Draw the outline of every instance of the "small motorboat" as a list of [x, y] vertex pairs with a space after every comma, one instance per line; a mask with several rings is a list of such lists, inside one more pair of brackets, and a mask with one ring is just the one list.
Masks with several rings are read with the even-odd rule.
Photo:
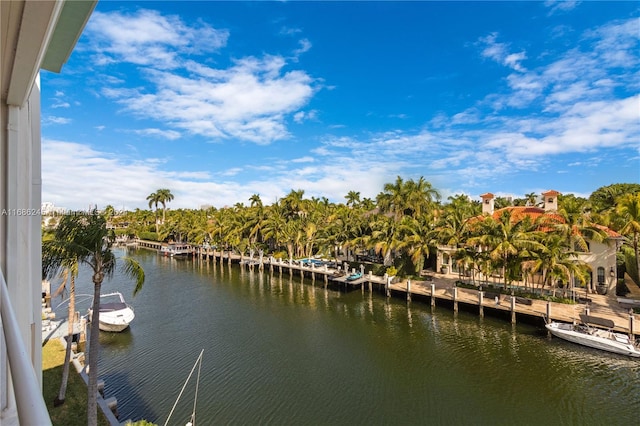
[[[575, 324], [556, 322], [551, 322], [546, 324], [546, 328], [555, 336], [574, 343], [619, 354], [635, 357], [640, 357], [640, 350], [636, 344], [626, 335], [621, 333], [613, 332], [614, 325], [613, 321], [604, 318], [594, 317], [589, 315], [581, 314], [580, 317], [583, 324]], [[607, 328], [606, 330], [591, 326], [596, 324]]]
[[[135, 316], [133, 308], [126, 303], [121, 293], [117, 292], [105, 294], [100, 296], [99, 328], [101, 331], [112, 332], [120, 332], [126, 329], [134, 318]], [[92, 320], [92, 311], [90, 308], [89, 313], [89, 319]]]
[[360, 272], [357, 272], [353, 273], [348, 276], [347, 275], [346, 281], [354, 281], [358, 279], [362, 278], [363, 274]]

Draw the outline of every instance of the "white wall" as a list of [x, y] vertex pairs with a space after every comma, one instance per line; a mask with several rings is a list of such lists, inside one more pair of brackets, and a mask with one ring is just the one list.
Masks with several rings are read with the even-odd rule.
[[[40, 96], [39, 81], [36, 82], [27, 101], [22, 107], [2, 105], [0, 109], [0, 123], [2, 127], [0, 142], [0, 261], [19, 326], [20, 333], [29, 353], [38, 381], [42, 386], [41, 317], [41, 232], [39, 211], [41, 203], [41, 171]], [[0, 393], [4, 396], [0, 401], [4, 406], [12, 401], [5, 398], [11, 391], [6, 374], [6, 352], [0, 349], [0, 361], [2, 368], [0, 375]]]

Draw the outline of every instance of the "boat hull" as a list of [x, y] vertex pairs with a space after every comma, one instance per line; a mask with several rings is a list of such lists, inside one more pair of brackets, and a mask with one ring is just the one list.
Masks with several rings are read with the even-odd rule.
[[109, 313], [102, 312], [100, 313], [99, 328], [101, 331], [112, 332], [120, 332], [126, 329], [136, 316], [131, 308], [127, 307], [127, 308], [119, 311], [107, 312]]
[[[634, 357], [640, 357], [640, 351], [630, 343], [628, 337], [621, 334], [603, 330], [590, 329], [586, 327], [563, 323], [552, 322], [545, 327], [550, 331], [552, 335], [567, 341], [589, 347], [614, 353]], [[611, 337], [602, 337], [607, 334]]]
[[[120, 332], [126, 329], [135, 317], [133, 308], [125, 303], [124, 299], [120, 293], [116, 292], [105, 295], [101, 295], [100, 313], [99, 320], [99, 330], [107, 332]], [[107, 298], [116, 299], [108, 303], [103, 303], [103, 299]], [[90, 308], [89, 313], [89, 318], [91, 322], [93, 319], [93, 312]]]

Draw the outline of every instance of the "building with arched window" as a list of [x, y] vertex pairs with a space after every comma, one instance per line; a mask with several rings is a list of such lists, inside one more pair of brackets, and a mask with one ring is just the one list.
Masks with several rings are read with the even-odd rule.
[[[622, 243], [622, 236], [616, 232], [604, 226], [596, 226], [606, 236], [603, 241], [597, 241], [586, 238], [586, 246], [574, 247], [577, 259], [586, 263], [589, 267], [590, 271], [585, 288], [586, 291], [615, 295], [616, 277], [616, 254]], [[490, 215], [495, 219], [500, 219], [504, 211], [509, 210], [511, 221], [516, 222], [522, 220], [526, 217], [535, 220], [541, 217], [547, 219], [550, 227], [554, 224], [562, 224], [565, 220], [557, 213], [558, 207], [558, 197], [560, 193], [554, 190], [542, 193], [542, 207], [532, 206], [512, 206], [494, 210], [494, 195], [491, 193], [481, 194], [483, 215]], [[438, 246], [437, 265], [438, 270], [452, 274], [457, 274], [461, 271], [454, 258], [455, 247]], [[484, 277], [480, 273], [480, 280], [487, 280], [492, 277]], [[566, 284], [581, 285], [577, 279], [575, 283], [563, 283]]]

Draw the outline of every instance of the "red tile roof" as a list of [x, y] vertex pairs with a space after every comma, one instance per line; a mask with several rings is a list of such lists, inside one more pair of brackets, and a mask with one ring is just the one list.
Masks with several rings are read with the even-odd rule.
[[[547, 212], [542, 208], [530, 206], [510, 206], [494, 211], [492, 217], [496, 220], [498, 220], [504, 211], [511, 211], [511, 222], [514, 223], [518, 222], [524, 219], [524, 217], [530, 217], [533, 221], [537, 220], [540, 216], [544, 216], [544, 221], [542, 231], [551, 231], [551, 227], [556, 224], [560, 224], [565, 223], [564, 219], [554, 211], [552, 212]], [[603, 230], [609, 238], [623, 238], [620, 234], [613, 230], [603, 225], [594, 225], [599, 229]]]

